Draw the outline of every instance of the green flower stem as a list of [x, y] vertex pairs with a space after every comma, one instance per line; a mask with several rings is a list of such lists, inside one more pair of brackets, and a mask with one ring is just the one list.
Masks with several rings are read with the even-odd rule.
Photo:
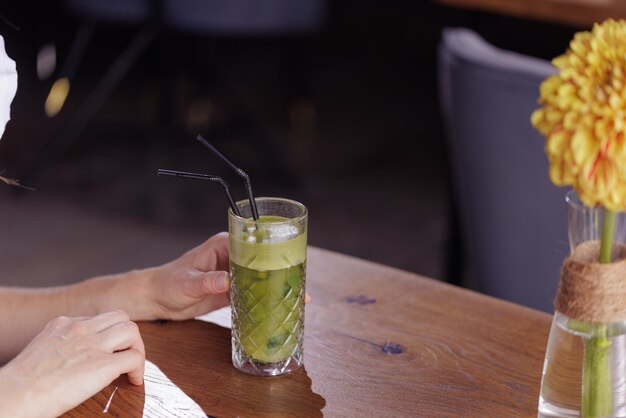
[[606, 324], [597, 324], [593, 326], [593, 336], [585, 340], [584, 353], [583, 388], [583, 396], [582, 400], [583, 412], [583, 417], [587, 418], [598, 417], [609, 417], [613, 416], [613, 397], [611, 379], [610, 361], [611, 341], [608, 336]]
[[600, 256], [599, 263], [609, 263], [613, 260], [611, 256], [616, 220], [616, 212], [611, 210], [605, 209], [604, 213], [601, 239]]
[[[584, 350], [582, 411], [584, 418], [609, 417], [613, 415], [613, 399], [610, 362], [611, 342], [606, 324], [592, 324], [591, 329], [591, 336], [585, 339]], [[615, 211], [605, 210], [602, 231], [600, 251], [600, 263], [610, 263], [612, 250], [613, 238], [615, 229], [616, 215]]]

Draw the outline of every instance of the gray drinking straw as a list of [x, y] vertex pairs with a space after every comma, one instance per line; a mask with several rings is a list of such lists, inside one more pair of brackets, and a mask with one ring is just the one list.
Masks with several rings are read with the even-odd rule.
[[212, 145], [205, 139], [201, 135], [197, 135], [197, 140], [199, 141], [216, 155], [220, 158], [236, 172], [240, 177], [244, 179], [249, 200], [254, 220], [258, 220], [259, 218], [258, 212], [249, 177], [243, 170], [235, 165], [225, 156]]
[[241, 215], [233, 199], [227, 184], [221, 177], [212, 175], [171, 170], [163, 169], [158, 169], [158, 174], [162, 175], [180, 177], [192, 179], [207, 180], [217, 182], [221, 184], [227, 196], [230, 206], [232, 210], [237, 216], [241, 216]]

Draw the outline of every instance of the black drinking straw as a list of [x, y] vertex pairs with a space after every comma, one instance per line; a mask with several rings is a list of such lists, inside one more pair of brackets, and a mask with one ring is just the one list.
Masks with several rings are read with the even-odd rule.
[[243, 170], [235, 165], [231, 161], [199, 134], [196, 139], [199, 141], [221, 159], [228, 165], [243, 179], [245, 183], [249, 201], [250, 203], [254, 220], [258, 220], [259, 218], [258, 212], [249, 177]]
[[229, 187], [225, 181], [221, 177], [212, 175], [179, 171], [163, 169], [158, 169], [158, 174], [162, 175], [179, 177], [192, 179], [207, 180], [217, 182], [221, 184], [225, 192], [232, 210], [237, 216], [241, 216], [241, 215], [231, 195]]

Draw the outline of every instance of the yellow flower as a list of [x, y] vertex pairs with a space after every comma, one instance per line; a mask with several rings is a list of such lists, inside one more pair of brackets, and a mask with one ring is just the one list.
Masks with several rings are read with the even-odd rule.
[[626, 21], [609, 19], [603, 23], [594, 25], [592, 31], [577, 33], [572, 40], [566, 53], [551, 61], [559, 70], [558, 74], [552, 75], [541, 84], [539, 102], [544, 106], [532, 113], [531, 122], [546, 138], [545, 150], [550, 162], [550, 179], [557, 185], [572, 185], [587, 206], [602, 205], [611, 210], [626, 211]]

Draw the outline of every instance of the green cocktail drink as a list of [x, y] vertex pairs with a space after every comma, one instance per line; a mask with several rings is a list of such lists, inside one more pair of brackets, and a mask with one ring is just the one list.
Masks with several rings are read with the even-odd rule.
[[248, 217], [250, 210], [248, 201], [237, 202], [242, 218], [229, 211], [232, 327], [232, 351], [233, 363], [239, 370], [258, 375], [278, 375], [297, 369], [302, 363], [302, 344], [304, 327], [304, 307], [307, 234], [307, 209], [300, 203], [286, 199], [270, 198], [257, 198], [257, 202], [260, 218], [257, 222]]

